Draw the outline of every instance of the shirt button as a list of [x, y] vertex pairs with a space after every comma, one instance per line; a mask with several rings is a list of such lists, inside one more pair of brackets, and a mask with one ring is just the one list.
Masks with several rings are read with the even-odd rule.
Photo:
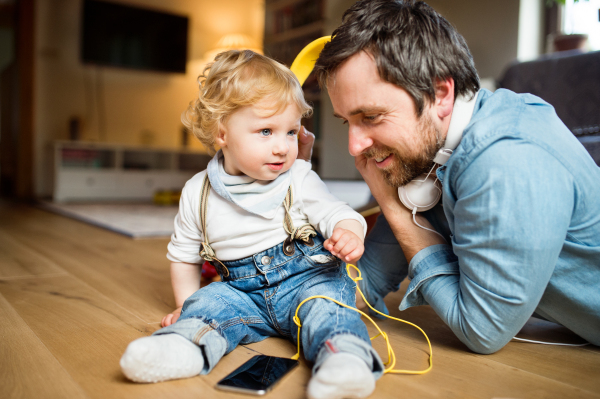
[[263, 265], [269, 265], [271, 262], [271, 258], [268, 256], [263, 256], [261, 259], [262, 266]]

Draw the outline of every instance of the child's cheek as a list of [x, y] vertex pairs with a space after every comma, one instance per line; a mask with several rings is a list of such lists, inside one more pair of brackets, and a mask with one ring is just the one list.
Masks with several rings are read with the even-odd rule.
[[289, 148], [290, 148], [289, 153], [290, 157], [294, 159], [297, 158], [298, 152], [298, 141], [296, 137], [292, 137], [291, 139], [292, 141]]

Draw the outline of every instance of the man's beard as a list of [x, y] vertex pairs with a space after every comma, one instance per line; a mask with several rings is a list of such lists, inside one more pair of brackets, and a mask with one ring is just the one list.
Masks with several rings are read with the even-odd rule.
[[420, 117], [414, 142], [410, 144], [409, 153], [403, 155], [395, 148], [384, 146], [369, 149], [364, 155], [368, 158], [378, 158], [391, 154], [393, 158], [391, 164], [384, 169], [380, 169], [389, 185], [396, 187], [404, 186], [422, 174], [427, 173], [433, 168], [433, 159], [443, 144], [440, 131], [436, 129], [431, 118], [427, 114]]

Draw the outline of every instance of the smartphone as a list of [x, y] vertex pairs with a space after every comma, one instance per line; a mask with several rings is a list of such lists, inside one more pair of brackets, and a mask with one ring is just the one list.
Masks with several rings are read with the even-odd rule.
[[216, 388], [218, 389], [256, 395], [264, 395], [272, 389], [281, 379], [298, 365], [298, 361], [287, 358], [275, 357], [263, 355], [256, 355], [216, 384]]

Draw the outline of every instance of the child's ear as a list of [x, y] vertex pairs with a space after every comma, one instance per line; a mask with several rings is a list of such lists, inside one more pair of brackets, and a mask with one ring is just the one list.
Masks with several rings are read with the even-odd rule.
[[222, 125], [219, 125], [218, 130], [218, 132], [215, 139], [216, 144], [221, 148], [227, 147], [226, 146], [226, 131]]

